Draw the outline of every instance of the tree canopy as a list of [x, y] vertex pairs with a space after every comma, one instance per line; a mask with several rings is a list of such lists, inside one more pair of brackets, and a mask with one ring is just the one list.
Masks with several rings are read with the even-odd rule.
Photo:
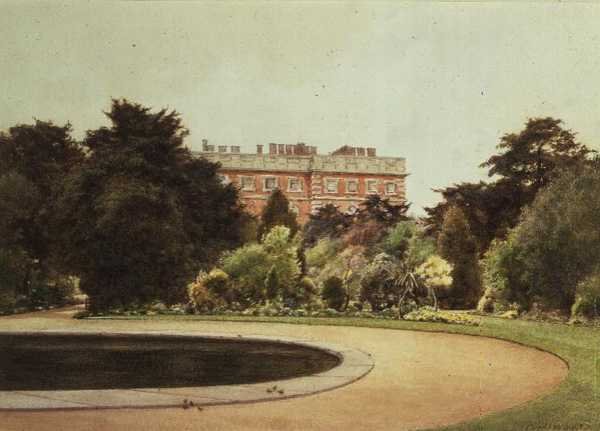
[[497, 146], [498, 152], [479, 166], [488, 168], [488, 175], [495, 181], [474, 183], [461, 183], [442, 189], [434, 190], [442, 194], [442, 201], [433, 207], [426, 208], [429, 233], [436, 235], [440, 232], [446, 212], [452, 207], [460, 207], [469, 223], [472, 233], [475, 237], [480, 251], [485, 252], [493, 239], [505, 237], [509, 229], [516, 226], [523, 208], [532, 202], [539, 190], [547, 186], [561, 171], [586, 161], [592, 152], [589, 148], [577, 141], [575, 133], [563, 128], [561, 120], [548, 117], [529, 119], [521, 132], [504, 134]]
[[25, 300], [19, 306], [35, 307], [54, 294], [49, 291], [59, 285], [59, 278], [51, 254], [51, 250], [56, 240], [56, 233], [51, 230], [51, 221], [54, 209], [54, 202], [62, 180], [83, 157], [83, 153], [78, 143], [72, 138], [70, 125], [58, 126], [51, 122], [36, 120], [34, 124], [19, 124], [0, 134], [0, 274], [0, 290], [4, 292], [4, 304], [8, 306], [15, 305], [19, 296]]
[[56, 226], [61, 233], [62, 261], [64, 267], [81, 277], [81, 288], [89, 295], [93, 308], [98, 309], [159, 299], [170, 302], [180, 299], [185, 290], [186, 281], [201, 268], [210, 265], [224, 248], [233, 246], [239, 242], [239, 222], [242, 212], [235, 187], [221, 184], [217, 176], [218, 165], [194, 157], [184, 145], [184, 139], [188, 134], [177, 112], [164, 110], [154, 112], [149, 108], [123, 100], [113, 100], [111, 110], [106, 113], [111, 126], [88, 131], [83, 143], [87, 156], [66, 179], [57, 205]]
[[501, 295], [509, 301], [517, 301], [527, 309], [535, 302], [549, 308], [556, 308], [568, 311], [575, 301], [577, 284], [598, 271], [600, 259], [600, 176], [600, 164], [596, 162], [564, 173], [538, 194], [532, 205], [524, 212], [522, 221], [509, 235], [507, 240], [496, 244], [486, 256], [486, 278]]

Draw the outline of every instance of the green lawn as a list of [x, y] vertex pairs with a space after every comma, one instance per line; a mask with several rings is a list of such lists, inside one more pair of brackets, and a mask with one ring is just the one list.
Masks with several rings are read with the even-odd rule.
[[357, 326], [378, 328], [418, 330], [490, 336], [520, 343], [553, 352], [568, 362], [570, 369], [568, 377], [555, 392], [543, 398], [510, 410], [487, 416], [481, 419], [441, 429], [449, 431], [468, 430], [492, 431], [565, 430], [600, 430], [600, 328], [483, 317], [481, 326], [468, 326], [389, 320], [349, 318], [300, 318], [278, 317], [243, 317], [233, 316], [158, 315], [152, 316], [118, 317], [120, 319], [153, 319], [251, 321], [314, 325]]

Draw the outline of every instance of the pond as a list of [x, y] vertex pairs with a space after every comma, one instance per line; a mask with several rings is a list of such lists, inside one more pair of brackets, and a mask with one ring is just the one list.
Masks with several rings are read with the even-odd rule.
[[256, 383], [298, 377], [326, 371], [338, 365], [340, 361], [339, 357], [322, 350], [300, 345], [258, 340], [163, 335], [111, 334], [14, 334], [0, 334], [0, 390], [65, 390], [158, 388]]

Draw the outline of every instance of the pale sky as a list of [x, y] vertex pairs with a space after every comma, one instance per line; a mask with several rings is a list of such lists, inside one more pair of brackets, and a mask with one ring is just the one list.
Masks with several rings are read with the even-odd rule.
[[167, 107], [177, 109], [191, 133], [187, 144], [198, 150], [203, 137], [217, 145], [240, 145], [245, 152], [254, 152], [256, 144], [306, 142], [325, 154], [342, 145], [376, 146], [380, 155], [406, 157], [409, 173], [407, 195], [416, 213], [439, 199], [431, 189], [462, 181], [478, 181], [487, 173], [476, 166], [492, 154], [501, 134], [520, 130], [529, 116], [554, 116], [563, 119], [568, 127], [579, 133], [580, 141], [600, 150], [600, 3], [575, 3], [305, 2], [88, 2], [34, 2], [0, 0], [0, 129], [38, 119], [72, 123], [78, 138], [87, 130], [106, 124], [102, 111], [108, 109], [111, 97], [123, 97], [156, 108]]

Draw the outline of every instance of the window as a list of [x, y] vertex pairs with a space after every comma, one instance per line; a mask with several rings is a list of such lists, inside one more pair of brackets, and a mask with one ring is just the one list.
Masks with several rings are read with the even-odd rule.
[[301, 192], [303, 189], [303, 184], [301, 179], [296, 177], [288, 177], [288, 191], [291, 192]]
[[346, 182], [346, 192], [349, 193], [358, 193], [358, 181], [354, 179], [347, 179]]
[[385, 185], [385, 193], [388, 195], [395, 195], [397, 192], [397, 184], [393, 182], [387, 182]]
[[328, 193], [337, 193], [338, 191], [338, 180], [336, 179], [326, 179], [325, 182], [325, 191]]
[[366, 180], [367, 192], [367, 193], [374, 194], [378, 193], [378, 181], [375, 179], [368, 179], [370, 180]]
[[255, 178], [252, 176], [241, 176], [240, 179], [241, 190], [244, 191], [254, 191], [255, 189]]
[[277, 177], [271, 176], [267, 177], [264, 177], [263, 184], [263, 191], [272, 191], [276, 189], [278, 185], [277, 181]]

